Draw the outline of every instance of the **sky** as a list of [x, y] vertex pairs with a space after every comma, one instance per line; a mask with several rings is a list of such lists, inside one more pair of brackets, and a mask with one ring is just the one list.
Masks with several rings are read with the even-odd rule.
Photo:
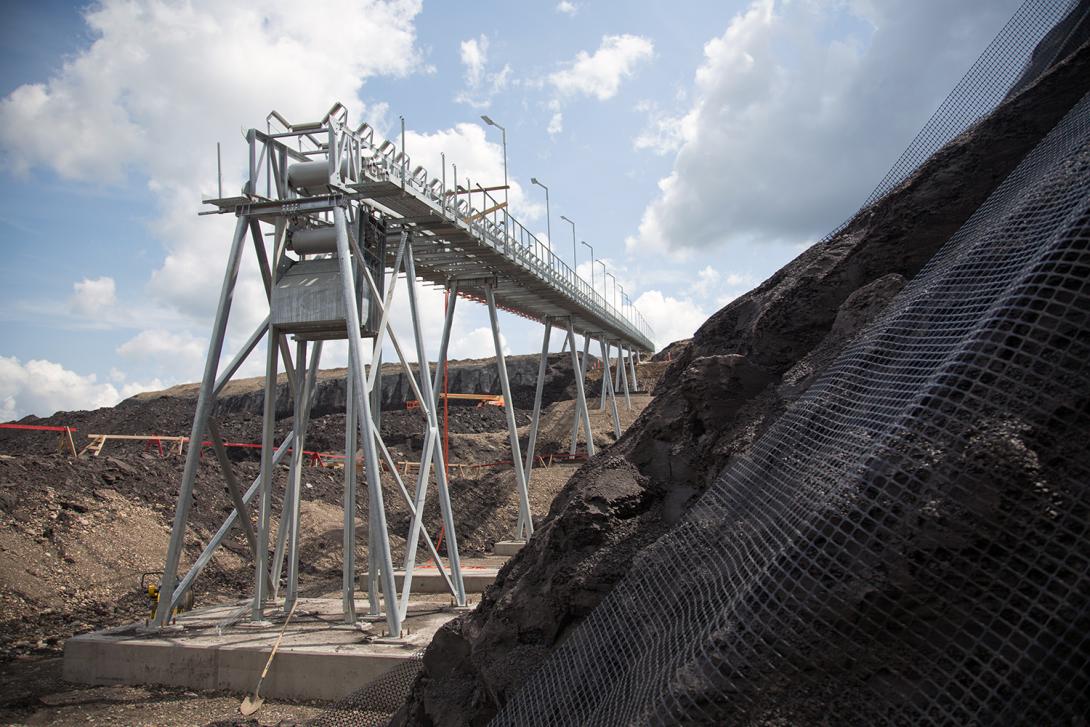
[[[581, 0], [453, 3], [389, 0], [239, 3], [208, 0], [105, 0], [87, 6], [60, 2], [8, 3], [0, 33], [0, 241], [7, 276], [0, 290], [0, 420], [113, 405], [133, 393], [199, 380], [233, 224], [229, 216], [198, 216], [202, 199], [216, 192], [216, 142], [222, 144], [225, 194], [240, 187], [245, 157], [244, 129], [261, 126], [274, 108], [293, 121], [320, 118], [336, 100], [389, 139], [405, 119], [409, 155], [438, 176], [441, 153], [477, 183], [502, 184], [504, 163], [500, 132], [480, 121], [484, 113], [506, 128], [511, 213], [567, 260], [609, 297], [623, 291], [654, 329], [657, 348], [690, 335], [709, 315], [752, 288], [852, 214], [1019, 4], [1016, 0], [690, 0], [686, 2]], [[228, 334], [226, 356], [241, 344], [268, 310], [252, 261], [244, 267]], [[463, 300], [456, 310], [452, 358], [493, 355], [485, 308]], [[505, 314], [500, 322], [506, 353], [540, 351], [541, 325]], [[421, 300], [427, 351], [434, 357], [442, 318], [442, 292], [427, 289]], [[327, 346], [322, 368], [345, 365], [344, 343]], [[409, 338], [404, 295], [395, 304], [394, 321]], [[265, 357], [257, 350], [240, 373], [259, 376]]]

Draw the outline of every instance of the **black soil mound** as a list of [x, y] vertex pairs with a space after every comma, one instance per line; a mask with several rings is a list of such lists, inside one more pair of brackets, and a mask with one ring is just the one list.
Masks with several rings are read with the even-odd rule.
[[763, 431], [808, 387], [836, 355], [893, 297], [1090, 87], [1090, 48], [1086, 45], [1006, 101], [989, 116], [948, 144], [882, 200], [859, 214], [834, 236], [806, 251], [759, 287], [719, 311], [699, 329], [688, 346], [679, 346], [650, 406], [616, 445], [586, 464], [557, 497], [546, 521], [519, 555], [509, 562], [476, 610], [442, 629], [425, 654], [423, 672], [397, 722], [424, 725], [484, 725], [560, 640], [594, 608], [628, 570], [635, 556], [670, 528], [732, 458], [746, 454]]

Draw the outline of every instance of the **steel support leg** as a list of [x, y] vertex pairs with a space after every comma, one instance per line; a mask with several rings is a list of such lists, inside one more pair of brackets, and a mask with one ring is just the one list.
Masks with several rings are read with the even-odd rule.
[[599, 336], [600, 349], [602, 352], [602, 366], [603, 364], [601, 393], [599, 409], [605, 411], [607, 400], [607, 392], [611, 389], [612, 373], [610, 358], [611, 345], [605, 341], [604, 337]]
[[[388, 329], [390, 340], [406, 374], [409, 378], [409, 383], [418, 401], [426, 403], [427, 399], [421, 389], [422, 383], [418, 382], [420, 378], [420, 368], [417, 369], [418, 373], [414, 375], [411, 368], [408, 364], [398, 338], [392, 329]], [[392, 474], [403, 493], [414, 517], [416, 512], [412, 498], [410, 498], [398, 473], [391, 457], [382, 440], [380, 435], [376, 433], [376, 441], [388, 463]], [[433, 555], [436, 566], [440, 573], [443, 577], [456, 601], [462, 606], [464, 601], [459, 599], [458, 590], [451, 579], [444, 570], [437, 551], [431, 542], [429, 537], [425, 531], [420, 530]], [[378, 609], [377, 586], [377, 575], [378, 571], [369, 556], [368, 585], [368, 591], [372, 615], [376, 614]], [[440, 445], [437, 440], [437, 433], [433, 438], [429, 428], [429, 433], [427, 434], [423, 450], [425, 454], [421, 475], [428, 471], [428, 466], [435, 461], [431, 459], [434, 451], [431, 447]], [[368, 285], [373, 297], [377, 297], [378, 289], [369, 271], [365, 268], [363, 268], [364, 279]], [[374, 300], [375, 307], [380, 316], [385, 320], [384, 313], [385, 309], [381, 304]], [[445, 467], [442, 463], [442, 457], [441, 455], [438, 466], [443, 469], [443, 483], [446, 483], [445, 474]], [[411, 303], [415, 304], [415, 286], [409, 291], [412, 298]], [[401, 244], [398, 250], [407, 250], [407, 245]], [[447, 325], [447, 332], [449, 333], [450, 318], [448, 316]], [[417, 492], [421, 491], [419, 478], [418, 483]], [[432, 444], [427, 441], [430, 436], [434, 442]], [[415, 285], [415, 275], [412, 276], [413, 285]], [[442, 499], [440, 503], [442, 512], [443, 506]], [[410, 573], [412, 569], [408, 569], [405, 573]], [[444, 484], [444, 491], [448, 491]], [[434, 391], [432, 397], [435, 400]], [[414, 267], [412, 272], [416, 273]], [[451, 522], [453, 522], [452, 514], [451, 516]], [[464, 598], [464, 587], [462, 591]], [[357, 255], [360, 254], [357, 248]], [[427, 415], [427, 410], [425, 407], [425, 412]], [[460, 560], [459, 562], [459, 572], [460, 570]], [[376, 336], [375, 343], [378, 340]], [[449, 496], [446, 501], [449, 502]], [[411, 575], [409, 579], [411, 583]]]
[[[532, 473], [537, 436], [541, 411], [543, 389], [546, 370], [552, 323], [551, 319], [546, 318], [544, 324], [544, 330], [542, 348], [539, 364], [531, 422], [528, 438], [526, 458], [524, 468], [527, 486], [532, 479]], [[520, 533], [524, 529], [520, 514], [520, 521], [517, 529]]]
[[258, 523], [258, 538], [259, 546], [255, 555], [255, 593], [251, 611], [251, 620], [264, 621], [263, 607], [272, 590], [272, 584], [268, 575], [268, 547], [271, 515], [272, 487], [274, 468], [272, 445], [274, 435], [277, 392], [277, 370], [279, 359], [279, 333], [275, 327], [271, 327], [267, 341], [266, 358], [266, 377], [264, 394], [260, 483], [260, 499]]
[[624, 349], [619, 342], [618, 347], [618, 374], [622, 384], [626, 408], [629, 412], [632, 409], [628, 381], [627, 366], [624, 357]]
[[615, 394], [622, 388], [621, 378], [623, 366], [622, 349], [619, 341], [617, 344], [617, 361], [614, 368], [613, 390]]
[[504, 408], [508, 424], [509, 436], [519, 501], [520, 514], [519, 519], [525, 527], [521, 530], [516, 530], [515, 539], [528, 539], [533, 531], [533, 525], [528, 496], [528, 489], [522, 462], [517, 430], [514, 414], [514, 406], [511, 394], [505, 359], [502, 348], [494, 295], [491, 286], [486, 286], [485, 290], [501, 385], [501, 390], [504, 397]]
[[[587, 458], [594, 456], [595, 448], [591, 431], [588, 406], [585, 395], [584, 379], [582, 373], [576, 380], [576, 416], [581, 419], [587, 433]], [[577, 364], [576, 343], [573, 324], [571, 318], [568, 318], [567, 335], [572, 356], [573, 370]], [[584, 356], [580, 371], [585, 373], [586, 361], [589, 356], [589, 333], [585, 337]], [[572, 455], [575, 455], [575, 443], [573, 439]], [[576, 433], [578, 430], [578, 418], [577, 420]]]
[[[381, 568], [378, 554], [381, 549], [376, 514], [373, 507], [368, 504], [368, 571], [367, 587], [369, 607], [368, 614], [374, 617], [381, 613], [381, 603], [380, 594], [381, 590], [380, 577]], [[373, 352], [377, 343], [377, 339], [372, 339]], [[358, 410], [356, 416], [358, 422], [359, 416]], [[371, 358], [374, 360], [374, 351]]]
[[631, 383], [633, 392], [639, 392], [639, 386], [636, 375], [635, 358], [632, 348], [629, 346], [627, 355], [630, 372]]
[[305, 386], [307, 342], [299, 340], [296, 346], [296, 378], [298, 385], [294, 393], [293, 405], [294, 437], [292, 448], [292, 455], [283, 495], [270, 576], [272, 597], [276, 598], [279, 594], [285, 558], [290, 546], [289, 540], [294, 526], [296, 491], [295, 487], [297, 466], [301, 468], [301, 456], [304, 448], [301, 444], [304, 435], [303, 418], [304, 405], [300, 401]]
[[[292, 485], [293, 494], [289, 536], [290, 544], [288, 551], [288, 575], [284, 611], [289, 612], [298, 597], [298, 576], [300, 556], [300, 537], [301, 485], [302, 469], [305, 458], [306, 431], [309, 424], [309, 416], [312, 400], [312, 393], [316, 387], [317, 374], [320, 363], [323, 342], [319, 340], [313, 344], [310, 363], [300, 399], [301, 408], [294, 419], [297, 438], [297, 458], [293, 458]], [[304, 358], [301, 352], [300, 359]]]
[[380, 542], [381, 574], [388, 632], [392, 637], [400, 634], [401, 621], [399, 611], [387, 528], [377, 452], [374, 435], [369, 393], [362, 378], [363, 367], [359, 317], [356, 305], [356, 293], [352, 262], [350, 255], [344, 209], [337, 205], [333, 210], [333, 215], [346, 318], [347, 337], [352, 368], [357, 378], [355, 390], [364, 452], [364, 463], [369, 494], [369, 508], [373, 514], [373, 530], [377, 531]]
[[402, 617], [406, 616], [416, 553], [424, 513], [429, 465], [434, 464], [435, 475], [440, 508], [447, 537], [447, 549], [455, 595], [458, 605], [465, 605], [465, 594], [460, 562], [455, 525], [451, 506], [445, 466], [436, 413], [436, 397], [433, 391], [424, 344], [416, 290], [415, 264], [410, 240], [405, 246], [405, 259], [408, 295], [413, 326], [421, 388], [420, 405], [425, 411], [428, 423], [428, 431], [425, 437], [425, 449], [418, 479], [414, 514], [407, 543], [401, 607]]
[[[615, 437], [619, 439], [621, 435], [621, 430], [615, 392], [613, 389], [611, 377], [608, 374], [603, 377], [603, 384], [606, 388], [604, 393], [608, 393], [609, 399], [611, 406]], [[600, 338], [599, 341], [604, 359], [608, 360], [608, 351], [607, 344], [604, 338]]]
[[438, 411], [438, 395], [440, 391], [440, 382], [443, 369], [447, 361], [448, 349], [458, 291], [458, 280], [453, 280], [448, 287], [449, 292], [447, 309], [445, 313], [444, 327], [442, 333], [436, 368], [433, 379], [432, 389], [435, 396], [436, 406]]
[[354, 398], [355, 375], [350, 367], [346, 377], [346, 400], [345, 455], [343, 550], [342, 604], [345, 623], [355, 624], [357, 619], [355, 608], [355, 535], [357, 424]]
[[[573, 419], [570, 453], [573, 457], [577, 451], [577, 440], [582, 419], [582, 415], [578, 402], [582, 401], [582, 409], [588, 412], [586, 433], [588, 445], [588, 456], [593, 455], [593, 436], [589, 427], [589, 413], [587, 401], [585, 395], [577, 398], [577, 404]], [[579, 366], [577, 389], [585, 389], [587, 367], [590, 356], [590, 346], [591, 338], [588, 331], [584, 336], [583, 354]], [[574, 371], [576, 364], [575, 359], [576, 355], [574, 346], [572, 346], [573, 366]]]
[[[240, 265], [248, 220], [245, 216], [239, 216], [222, 285], [208, 350], [191, 433], [190, 446], [187, 453], [164, 570], [160, 592], [173, 593], [177, 579], [177, 571], [183, 546], [192, 500], [192, 493], [200, 461], [200, 443], [203, 438], [206, 422], [215, 399], [213, 391], [215, 385], [231, 303]], [[164, 626], [171, 617], [171, 608], [159, 608], [156, 613], [155, 622], [157, 626]]]

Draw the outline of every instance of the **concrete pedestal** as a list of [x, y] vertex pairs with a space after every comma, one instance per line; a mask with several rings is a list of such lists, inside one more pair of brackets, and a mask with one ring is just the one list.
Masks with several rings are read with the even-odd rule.
[[[151, 632], [136, 625], [103, 630], [71, 638], [65, 643], [63, 677], [70, 682], [100, 685], [125, 684], [156, 684], [203, 690], [229, 690], [239, 693], [252, 692], [284, 621], [276, 608], [265, 613], [272, 622], [268, 627], [253, 628], [233, 623], [248, 605], [241, 603], [201, 608], [178, 617], [179, 630]], [[342, 624], [340, 598], [301, 599], [261, 690], [264, 696], [277, 698], [335, 700], [361, 688], [426, 646], [440, 626], [458, 615], [454, 610], [435, 611], [436, 603], [413, 604], [405, 623], [406, 632], [394, 640], [383, 639], [384, 622], [372, 624], [370, 633]], [[357, 601], [357, 613], [367, 613], [366, 598]]]
[[493, 549], [493, 555], [508, 557], [515, 555], [525, 545], [525, 541], [499, 541], [494, 544]]

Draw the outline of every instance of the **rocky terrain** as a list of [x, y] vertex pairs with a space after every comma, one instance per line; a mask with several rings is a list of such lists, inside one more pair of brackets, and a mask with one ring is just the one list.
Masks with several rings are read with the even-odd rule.
[[423, 672], [395, 723], [421, 725], [485, 725], [572, 629], [584, 619], [626, 573], [636, 557], [672, 527], [726, 465], [750, 451], [755, 441], [815, 380], [840, 350], [872, 320], [1090, 87], [1090, 46], [1083, 45], [1038, 78], [1026, 77], [1023, 87], [990, 115], [945, 146], [891, 193], [860, 213], [834, 235], [806, 251], [763, 284], [713, 315], [688, 342], [671, 347], [669, 368], [658, 385], [652, 403], [616, 445], [584, 465], [557, 497], [544, 523], [529, 543], [505, 568], [478, 608], [440, 631], [425, 654]]

